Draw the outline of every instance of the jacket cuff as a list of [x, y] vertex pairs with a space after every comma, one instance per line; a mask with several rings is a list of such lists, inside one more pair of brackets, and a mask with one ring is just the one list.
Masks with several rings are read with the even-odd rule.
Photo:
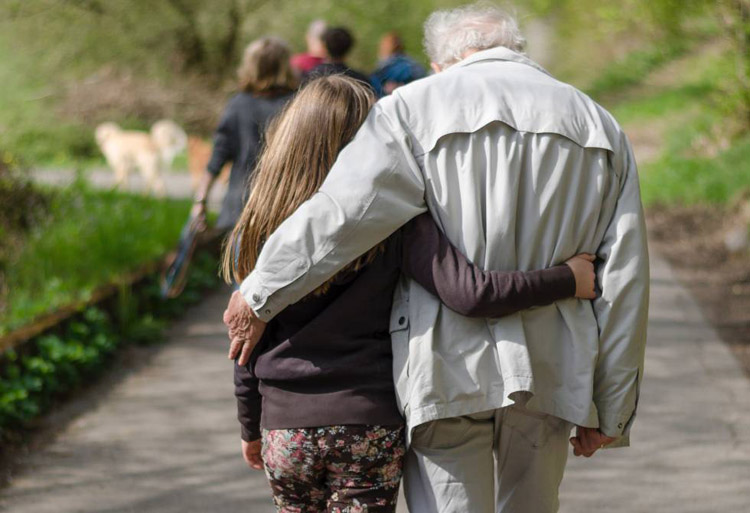
[[575, 296], [576, 290], [576, 285], [575, 276], [571, 268], [565, 264], [560, 264], [546, 270], [548, 280], [547, 283], [550, 288], [549, 290], [554, 294], [556, 300], [567, 299]]
[[284, 308], [273, 300], [269, 295], [257, 272], [253, 272], [240, 284], [240, 293], [259, 319], [265, 322], [269, 322], [277, 314]]
[[608, 445], [607, 448], [628, 447], [630, 444], [630, 438], [629, 434], [635, 415], [635, 411], [628, 415], [615, 415], [599, 414], [599, 428], [602, 433], [610, 437], [617, 438], [614, 442]]
[[241, 425], [241, 439], [246, 442], [250, 442], [255, 441], [261, 438], [260, 426], [256, 426], [252, 428], [249, 428], [244, 425]]

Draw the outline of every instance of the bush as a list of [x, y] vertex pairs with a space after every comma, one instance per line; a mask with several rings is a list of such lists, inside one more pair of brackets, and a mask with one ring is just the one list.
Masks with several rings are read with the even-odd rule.
[[35, 189], [25, 175], [19, 171], [15, 158], [9, 153], [0, 150], [0, 204], [2, 208], [0, 212], [0, 319], [4, 314], [7, 308], [8, 282], [8, 269], [13, 256], [20, 252], [28, 233], [34, 225], [47, 215], [49, 196]]
[[0, 317], [0, 334], [31, 321], [36, 316], [75, 301], [87, 300], [96, 288], [115, 280], [118, 276], [131, 271], [162, 256], [175, 245], [189, 209], [189, 202], [182, 200], [165, 200], [114, 191], [94, 191], [80, 182], [68, 189], [57, 191], [51, 197], [48, 219], [25, 234], [24, 247], [7, 262], [8, 306]]
[[161, 340], [167, 320], [181, 314], [187, 306], [200, 300], [203, 291], [219, 284], [216, 257], [205, 252], [197, 253], [184, 293], [177, 298], [165, 301], [160, 298], [158, 276], [154, 275], [135, 287], [122, 287], [116, 302], [89, 308], [52, 333], [41, 336], [24, 345], [24, 354], [12, 350], [5, 353], [0, 368], [0, 442], [6, 440], [20, 429], [25, 429], [34, 418], [48, 410], [57, 400], [89, 382], [107, 368], [106, 364], [118, 347], [126, 343], [149, 344]]
[[586, 93], [595, 98], [599, 98], [605, 95], [617, 93], [629, 87], [641, 83], [644, 77], [662, 65], [674, 59], [684, 53], [687, 48], [685, 44], [676, 42], [669, 44], [657, 45], [627, 54], [625, 58], [612, 64], [605, 68], [587, 89]]

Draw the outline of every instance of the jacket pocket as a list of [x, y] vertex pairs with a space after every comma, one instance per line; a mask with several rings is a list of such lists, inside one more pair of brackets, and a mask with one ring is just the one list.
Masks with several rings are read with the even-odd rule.
[[558, 434], [568, 423], [564, 420], [548, 414], [529, 410], [515, 406], [511, 406], [506, 408], [503, 424], [518, 434], [529, 443], [530, 447], [534, 449], [540, 449], [546, 446], [550, 438]]

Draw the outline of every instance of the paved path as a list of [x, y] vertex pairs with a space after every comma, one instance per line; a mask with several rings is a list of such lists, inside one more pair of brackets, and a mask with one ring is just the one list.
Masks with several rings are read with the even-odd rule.
[[750, 513], [750, 382], [716, 332], [704, 320], [698, 306], [676, 279], [664, 260], [652, 256], [652, 289], [645, 377], [631, 448], [602, 451], [590, 460], [571, 457], [561, 492], [562, 513], [710, 513], [717, 512]]
[[166, 513], [243, 512], [262, 513], [273, 512], [263, 474], [251, 472], [241, 460], [232, 381], [232, 366], [225, 356], [225, 331], [220, 317], [229, 293], [215, 293], [188, 313], [170, 332], [170, 340], [141, 368], [127, 376], [96, 401], [93, 407], [65, 428], [54, 443], [27, 458], [20, 473], [8, 488], [0, 492], [0, 510], [16, 513], [96, 513], [155, 512]]
[[[0, 492], [0, 509], [16, 513], [215, 512], [272, 512], [263, 475], [246, 469], [239, 455], [238, 431], [234, 415], [230, 363], [223, 357], [226, 346], [220, 315], [228, 293], [215, 293], [170, 330], [170, 342], [158, 349], [150, 360], [115, 384], [90, 408], [61, 431], [55, 442], [27, 457], [10, 487]], [[662, 260], [654, 258], [652, 303], [646, 377], [632, 448], [604, 451], [590, 460], [571, 458], [561, 495], [563, 513], [613, 512], [644, 513], [705, 513], [717, 511], [739, 513], [750, 512], [750, 384], [729, 352], [700, 315], [699, 309]]]

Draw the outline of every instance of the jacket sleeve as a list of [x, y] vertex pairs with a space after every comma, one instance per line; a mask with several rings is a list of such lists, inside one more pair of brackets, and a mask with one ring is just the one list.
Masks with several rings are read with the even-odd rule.
[[633, 152], [627, 139], [623, 134], [620, 152], [613, 156], [614, 168], [619, 180], [619, 193], [616, 206], [597, 253], [603, 264], [599, 266], [597, 280], [601, 288], [601, 295], [592, 302], [599, 330], [599, 352], [595, 369], [593, 399], [598, 411], [600, 428], [604, 434], [620, 439], [610, 446], [629, 446], [629, 433], [635, 414], [643, 371], [647, 326], [649, 291], [649, 266], [645, 222], [641, 203], [637, 170]]
[[251, 355], [250, 361], [244, 367], [234, 361], [234, 376], [235, 394], [237, 402], [238, 419], [240, 423], [242, 440], [249, 442], [262, 438], [260, 424], [262, 409], [262, 397], [259, 391], [259, 380], [255, 375], [253, 370], [258, 356], [265, 344], [263, 338]]
[[211, 156], [206, 169], [215, 176], [219, 174], [226, 163], [235, 159], [238, 151], [236, 141], [238, 136], [237, 117], [237, 113], [233, 101], [230, 101], [225, 110], [222, 116], [213, 138], [213, 147]]
[[241, 284], [241, 292], [260, 319], [267, 321], [287, 306], [301, 299], [354, 259], [387, 237], [409, 220], [425, 210], [423, 177], [412, 153], [411, 140], [399, 118], [395, 97], [391, 96], [378, 102], [353, 140], [343, 149], [319, 192], [286, 219], [264, 245], [255, 269]]
[[565, 264], [539, 271], [521, 272], [484, 271], [472, 263], [457, 249], [450, 242], [440, 230], [429, 213], [425, 213], [412, 220], [402, 229], [402, 270], [427, 290], [438, 297], [449, 308], [463, 315], [473, 317], [503, 317], [531, 307], [547, 305], [557, 300], [575, 296], [575, 278], [571, 269]]

